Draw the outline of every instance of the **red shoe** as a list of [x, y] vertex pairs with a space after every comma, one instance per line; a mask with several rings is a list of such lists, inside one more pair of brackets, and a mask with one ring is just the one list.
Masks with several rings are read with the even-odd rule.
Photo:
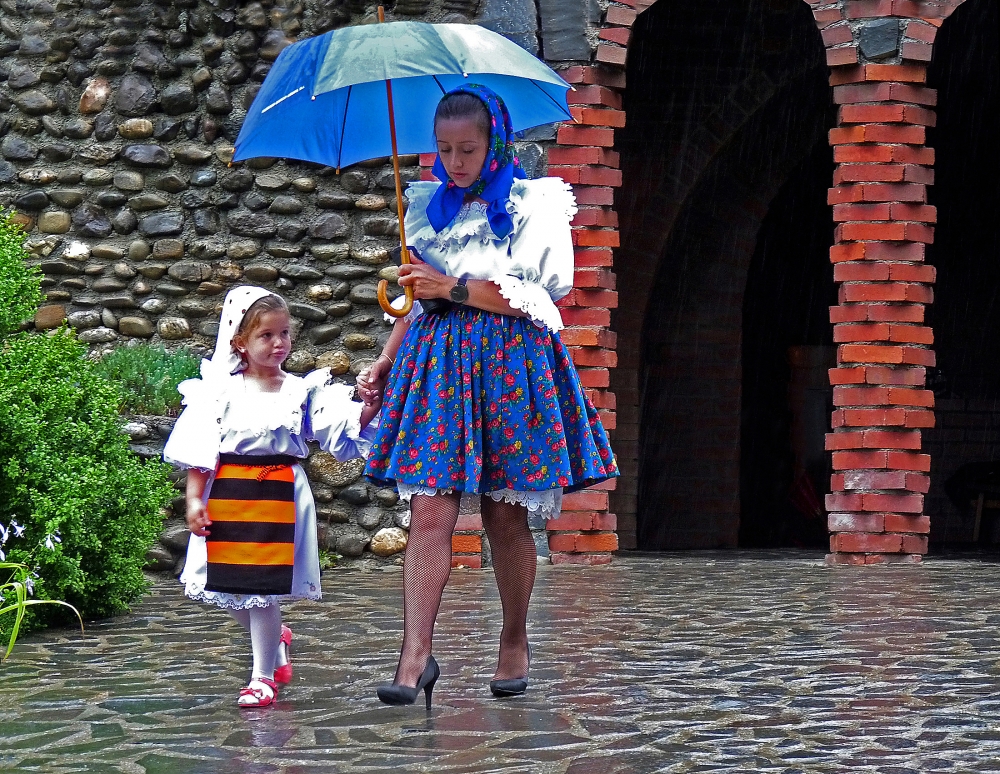
[[240, 691], [237, 703], [240, 708], [262, 708], [270, 705], [277, 699], [277, 684], [273, 680], [262, 677], [256, 677], [251, 679], [248, 685]]
[[284, 649], [286, 664], [275, 669], [274, 676], [274, 682], [281, 684], [287, 684], [291, 682], [293, 673], [293, 669], [290, 659], [290, 652], [292, 637], [292, 631], [286, 626], [282, 624], [280, 642]]

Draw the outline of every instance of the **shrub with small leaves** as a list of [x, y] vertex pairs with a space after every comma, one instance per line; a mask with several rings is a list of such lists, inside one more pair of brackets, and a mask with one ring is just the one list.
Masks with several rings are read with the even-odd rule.
[[23, 245], [26, 236], [19, 226], [11, 222], [10, 215], [0, 213], [0, 297], [3, 301], [0, 305], [0, 337], [18, 328], [21, 323], [33, 315], [41, 300], [40, 284], [41, 274], [37, 268], [29, 267], [25, 260], [26, 254]]
[[[167, 478], [169, 467], [160, 462], [144, 462], [130, 451], [118, 409], [124, 402], [121, 386], [102, 377], [82, 346], [65, 327], [46, 335], [30, 332], [10, 332], [0, 337], [0, 524], [13, 532], [2, 545], [7, 561], [31, 568], [33, 598], [69, 601], [87, 618], [122, 612], [147, 586], [142, 572], [146, 554], [162, 526], [162, 510], [175, 493]], [[38, 278], [29, 272], [23, 282], [0, 282], [0, 309], [32, 310], [37, 303]], [[22, 624], [22, 630], [65, 618], [56, 605], [32, 606]], [[9, 246], [22, 236], [6, 222], [0, 222], [0, 243]], [[0, 616], [0, 643], [11, 639], [13, 621], [10, 616]], [[22, 264], [28, 259], [22, 248], [18, 256]], [[0, 591], [0, 607], [10, 601]]]
[[175, 415], [179, 412], [181, 396], [177, 389], [179, 382], [198, 376], [200, 360], [185, 348], [170, 353], [161, 345], [139, 344], [117, 348], [97, 362], [97, 373], [123, 387], [124, 401], [120, 408], [121, 412], [133, 414]]

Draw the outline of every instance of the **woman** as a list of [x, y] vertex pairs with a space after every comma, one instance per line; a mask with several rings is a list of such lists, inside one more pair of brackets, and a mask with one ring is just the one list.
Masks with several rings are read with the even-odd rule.
[[379, 359], [358, 376], [359, 393], [367, 403], [384, 395], [382, 418], [365, 471], [376, 483], [393, 483], [412, 509], [404, 566], [404, 638], [394, 683], [378, 688], [379, 699], [388, 704], [411, 704], [424, 689], [428, 708], [439, 669], [430, 651], [434, 624], [451, 565], [451, 541], [462, 494], [482, 495], [481, 510], [504, 612], [498, 663], [490, 688], [495, 696], [519, 695], [526, 690], [530, 656], [525, 622], [536, 569], [536, 549], [527, 521], [528, 510], [549, 519], [559, 514], [563, 490], [580, 489], [618, 474], [604, 430], [557, 332], [564, 326], [554, 302], [572, 290], [573, 252], [569, 223], [577, 209], [570, 188], [556, 177], [527, 181], [514, 154], [510, 117], [500, 97], [485, 87], [469, 84], [446, 94], [437, 107], [434, 129], [439, 153], [433, 171], [442, 182], [411, 183], [405, 227], [417, 259], [401, 267], [399, 284], [412, 287], [417, 302], [408, 316], [398, 321]]

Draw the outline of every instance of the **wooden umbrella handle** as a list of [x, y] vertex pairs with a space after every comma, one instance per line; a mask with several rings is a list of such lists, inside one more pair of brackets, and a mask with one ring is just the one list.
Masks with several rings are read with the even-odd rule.
[[[395, 125], [393, 97], [391, 79], [386, 79], [386, 86], [392, 150], [392, 156], [395, 181], [397, 215], [400, 229], [401, 263], [406, 264], [411, 263], [406, 241], [403, 210], [402, 192]], [[399, 309], [392, 307], [387, 295], [388, 281], [381, 280], [378, 286], [377, 297], [380, 305], [384, 312], [394, 318], [401, 318], [406, 316], [412, 309], [414, 301], [414, 292], [412, 287], [408, 286], [404, 287], [405, 299], [404, 305]], [[379, 6], [378, 11], [379, 21], [384, 23], [384, 8]]]

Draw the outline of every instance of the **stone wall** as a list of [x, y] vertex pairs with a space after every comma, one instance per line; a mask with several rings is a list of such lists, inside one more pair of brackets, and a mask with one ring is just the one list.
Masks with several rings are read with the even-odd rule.
[[[67, 318], [88, 343], [108, 343], [137, 338], [207, 349], [213, 344], [218, 306], [227, 287], [242, 281], [273, 287], [288, 298], [300, 337], [288, 369], [301, 372], [323, 364], [348, 377], [372, 357], [386, 333], [375, 305], [376, 280], [396, 277], [386, 259], [398, 233], [391, 167], [378, 160], [341, 172], [309, 164], [262, 159], [230, 167], [232, 145], [248, 107], [275, 56], [296, 37], [315, 33], [352, 18], [349, 4], [248, 5], [228, 10], [205, 3], [181, 2], [158, 4], [90, 0], [78, 3], [3, 3], [0, 72], [0, 206], [13, 207], [30, 234], [28, 246], [44, 272], [47, 301], [34, 322], [38, 329], [51, 328]], [[404, 179], [417, 178], [416, 157], [404, 158]]]
[[[342, 25], [374, 21], [375, 7], [356, 0], [240, 3], [225, 0], [0, 0], [0, 210], [12, 209], [29, 234], [27, 246], [44, 275], [45, 302], [32, 323], [40, 331], [68, 322], [96, 351], [143, 340], [207, 354], [214, 344], [219, 309], [227, 288], [246, 282], [274, 289], [289, 301], [297, 341], [286, 368], [295, 373], [326, 366], [347, 383], [378, 353], [389, 332], [375, 298], [377, 281], [397, 277], [387, 254], [399, 238], [392, 168], [384, 158], [339, 171], [311, 164], [266, 158], [230, 165], [235, 140], [247, 110], [275, 58], [289, 43]], [[543, 4], [505, 0], [398, 0], [389, 17], [456, 22], [478, 21], [549, 59], [588, 59], [597, 43], [592, 25], [601, 14], [588, 0]], [[393, 492], [373, 489], [360, 481], [360, 464], [338, 465], [325, 455], [313, 455], [308, 465], [329, 550], [358, 556], [375, 532], [405, 518]], [[556, 135], [552, 128], [534, 132], [518, 150], [532, 177], [546, 172], [545, 148]], [[142, 446], [169, 425], [153, 421], [132, 428]], [[404, 180], [420, 178], [419, 158], [403, 158]], [[569, 500], [569, 508], [594, 509], [595, 503]], [[473, 517], [466, 531], [482, 531]]]

